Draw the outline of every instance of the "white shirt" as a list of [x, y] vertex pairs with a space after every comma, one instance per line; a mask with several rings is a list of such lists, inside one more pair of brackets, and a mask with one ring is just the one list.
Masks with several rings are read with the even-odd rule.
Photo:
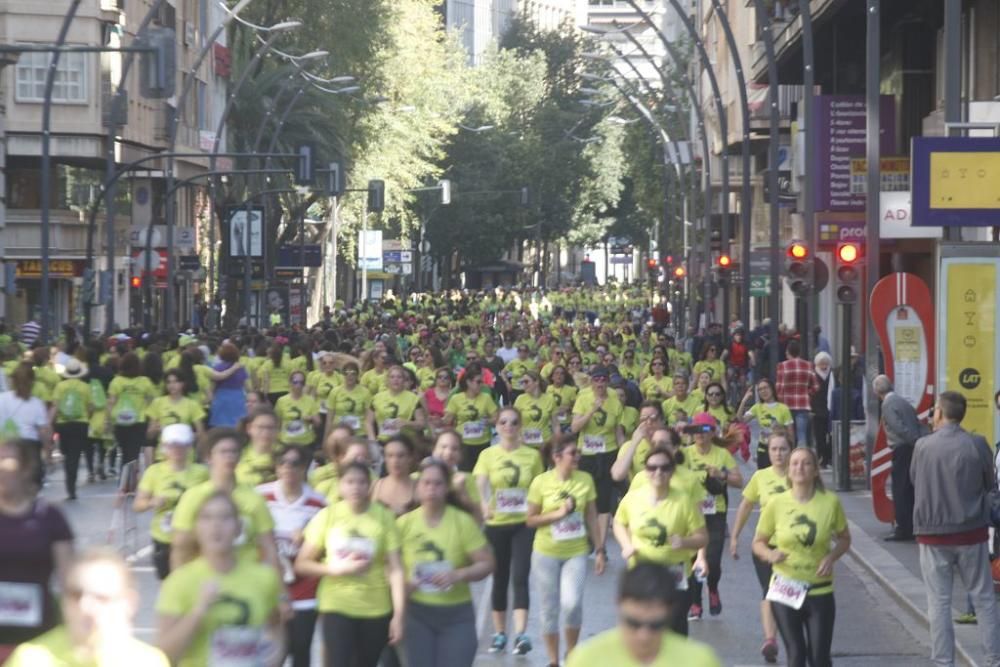
[[21, 399], [12, 391], [7, 391], [0, 394], [0, 430], [10, 420], [17, 428], [21, 438], [32, 440], [40, 440], [39, 429], [48, 425], [48, 415], [44, 404], [39, 398], [32, 396], [26, 401]]
[[508, 363], [517, 357], [517, 347], [502, 347], [497, 350], [496, 354], [503, 360], [506, 365]]

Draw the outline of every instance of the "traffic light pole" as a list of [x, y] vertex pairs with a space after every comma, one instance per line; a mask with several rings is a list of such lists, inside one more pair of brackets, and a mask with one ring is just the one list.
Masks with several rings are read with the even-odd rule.
[[836, 484], [836, 491], [851, 491], [850, 470], [850, 434], [852, 391], [853, 380], [850, 359], [851, 346], [852, 314], [853, 304], [849, 303], [842, 304], [841, 358], [842, 380], [839, 409], [840, 413], [840, 432], [838, 440], [835, 444]]

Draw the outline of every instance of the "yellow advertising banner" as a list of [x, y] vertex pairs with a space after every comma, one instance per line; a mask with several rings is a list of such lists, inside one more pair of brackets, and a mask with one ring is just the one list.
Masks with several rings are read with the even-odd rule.
[[947, 292], [947, 307], [942, 329], [945, 335], [944, 348], [944, 367], [945, 389], [962, 393], [967, 401], [967, 413], [962, 425], [966, 430], [983, 435], [991, 445], [996, 442], [995, 421], [993, 402], [997, 337], [996, 326], [996, 293], [997, 265], [992, 262], [963, 262], [960, 258], [945, 261]]
[[1000, 194], [995, 185], [1000, 182], [1000, 152], [932, 152], [930, 156], [930, 207], [934, 209], [993, 209], [1000, 208]]

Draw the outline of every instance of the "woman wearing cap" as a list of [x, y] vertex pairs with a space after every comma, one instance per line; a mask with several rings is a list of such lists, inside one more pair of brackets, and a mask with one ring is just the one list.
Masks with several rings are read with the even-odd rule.
[[[788, 476], [788, 465], [791, 448], [786, 436], [781, 434], [772, 434], [768, 442], [770, 466], [756, 471], [752, 476], [743, 490], [741, 503], [738, 509], [731, 534], [730, 553], [734, 560], [738, 558], [739, 537], [756, 503], [763, 509], [773, 497], [788, 490], [792, 486]], [[777, 632], [770, 602], [763, 598], [760, 605], [764, 642], [760, 650], [767, 663], [776, 663], [778, 649], [776, 639]], [[772, 565], [753, 554], [754, 568], [765, 597], [769, 587], [772, 575]]]
[[[726, 448], [717, 444], [718, 425], [714, 417], [703, 412], [695, 415], [690, 426], [686, 430], [693, 433], [694, 444], [684, 449], [685, 465], [699, 476], [703, 489], [698, 506], [704, 516], [709, 538], [707, 549], [709, 601], [709, 613], [714, 616], [721, 614], [722, 606], [718, 586], [721, 576], [722, 555], [727, 528], [726, 515], [728, 508], [727, 487], [740, 488], [742, 484], [742, 477], [735, 460]], [[694, 576], [692, 580], [691, 606], [688, 615], [689, 620], [701, 619], [702, 615], [702, 584], [699, 576]]]
[[609, 370], [602, 366], [595, 366], [591, 372], [591, 390], [580, 394], [574, 405], [573, 411], [572, 432], [579, 434], [578, 443], [582, 456], [579, 466], [581, 470], [590, 474], [594, 481], [597, 493], [596, 504], [598, 515], [597, 547], [603, 548], [610, 517], [614, 487], [611, 469], [617, 455], [617, 448], [626, 440], [620, 423], [624, 408], [615, 391], [609, 391]]
[[208, 479], [208, 469], [203, 465], [192, 462], [191, 452], [194, 441], [194, 433], [188, 424], [177, 423], [165, 427], [160, 434], [160, 442], [164, 459], [148, 467], [140, 480], [137, 494], [133, 504], [133, 510], [140, 513], [152, 510], [153, 516], [149, 527], [153, 542], [153, 561], [159, 580], [165, 579], [170, 570], [170, 559], [171, 523], [173, 510], [184, 491]]
[[571, 427], [571, 415], [578, 391], [569, 372], [565, 366], [557, 365], [552, 369], [546, 393], [552, 396], [555, 409], [554, 414], [558, 424], [558, 432], [563, 433], [569, 432]]
[[320, 424], [319, 406], [315, 399], [304, 392], [306, 379], [305, 373], [297, 370], [291, 373], [289, 377], [290, 392], [278, 399], [274, 410], [279, 420], [279, 441], [283, 446], [292, 445], [311, 449], [315, 443], [316, 433], [316, 427]]
[[785, 404], [778, 402], [773, 385], [769, 378], [762, 378], [756, 382], [757, 402], [747, 410], [747, 403], [752, 400], [755, 387], [749, 387], [736, 411], [736, 418], [741, 419], [748, 424], [756, 420], [759, 427], [759, 436], [756, 456], [758, 469], [766, 468], [770, 463], [768, 449], [768, 442], [772, 433], [782, 431], [787, 432], [790, 442], [794, 448], [794, 437], [793, 418], [790, 410]]
[[[188, 425], [199, 438], [204, 432], [203, 422], [206, 416], [203, 406], [187, 395], [183, 374], [176, 368], [165, 373], [166, 395], [155, 398], [149, 405], [146, 411], [148, 420], [147, 435], [149, 442], [155, 443], [160, 441], [160, 432], [169, 425], [178, 423]], [[155, 457], [156, 461], [162, 458], [162, 452], [158, 451]], [[147, 451], [148, 458], [153, 451]]]
[[497, 406], [488, 392], [483, 390], [482, 369], [479, 363], [471, 363], [464, 371], [458, 382], [458, 392], [452, 395], [445, 408], [445, 422], [460, 433], [465, 448], [460, 465], [462, 471], [468, 472], [473, 470], [482, 452], [489, 446], [491, 437], [491, 427], [496, 420]]
[[342, 371], [344, 380], [344, 384], [333, 389], [328, 396], [327, 403], [328, 414], [326, 430], [328, 437], [331, 430], [336, 426], [342, 424], [349, 426], [356, 433], [361, 433], [372, 398], [369, 392], [359, 381], [359, 368], [356, 362], [348, 362], [343, 367]]
[[821, 478], [817, 456], [813, 450], [802, 447], [794, 450], [789, 457], [790, 491], [774, 496], [762, 510], [753, 544], [753, 552], [760, 559], [772, 565], [773, 573], [767, 597], [771, 601], [775, 620], [785, 645], [788, 665], [795, 667], [832, 665], [831, 649], [836, 611], [834, 596], [833, 575], [835, 562], [850, 549], [851, 537], [843, 509], [836, 494], [826, 491]]
[[88, 442], [88, 427], [92, 410], [90, 387], [80, 379], [87, 375], [87, 367], [75, 358], [70, 358], [64, 366], [57, 366], [56, 370], [63, 379], [55, 387], [52, 397], [53, 408], [52, 412], [53, 428], [59, 436], [59, 446], [63, 456], [63, 463], [67, 496], [71, 500], [76, 499], [76, 484], [81, 454], [86, 450]]
[[522, 435], [524, 443], [533, 447], [540, 448], [545, 444], [552, 441], [553, 433], [559, 433], [558, 419], [555, 410], [556, 406], [551, 394], [543, 393], [543, 380], [539, 373], [532, 371], [527, 371], [520, 380], [524, 393], [518, 396], [514, 404], [522, 416]]

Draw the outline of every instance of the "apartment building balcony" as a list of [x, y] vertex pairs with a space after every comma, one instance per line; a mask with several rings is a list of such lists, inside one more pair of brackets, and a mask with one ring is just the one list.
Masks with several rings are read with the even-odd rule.
[[[31, 209], [7, 209], [2, 231], [4, 236], [4, 255], [7, 261], [21, 259], [35, 259], [41, 257], [41, 210]], [[50, 215], [49, 255], [54, 259], [85, 259], [86, 253], [87, 219], [85, 214], [76, 210], [52, 209]], [[116, 215], [116, 250], [124, 251], [127, 247], [127, 234], [131, 224], [131, 217], [126, 215]], [[100, 253], [104, 252], [103, 216], [98, 217], [99, 226], [95, 242], [95, 250]]]

